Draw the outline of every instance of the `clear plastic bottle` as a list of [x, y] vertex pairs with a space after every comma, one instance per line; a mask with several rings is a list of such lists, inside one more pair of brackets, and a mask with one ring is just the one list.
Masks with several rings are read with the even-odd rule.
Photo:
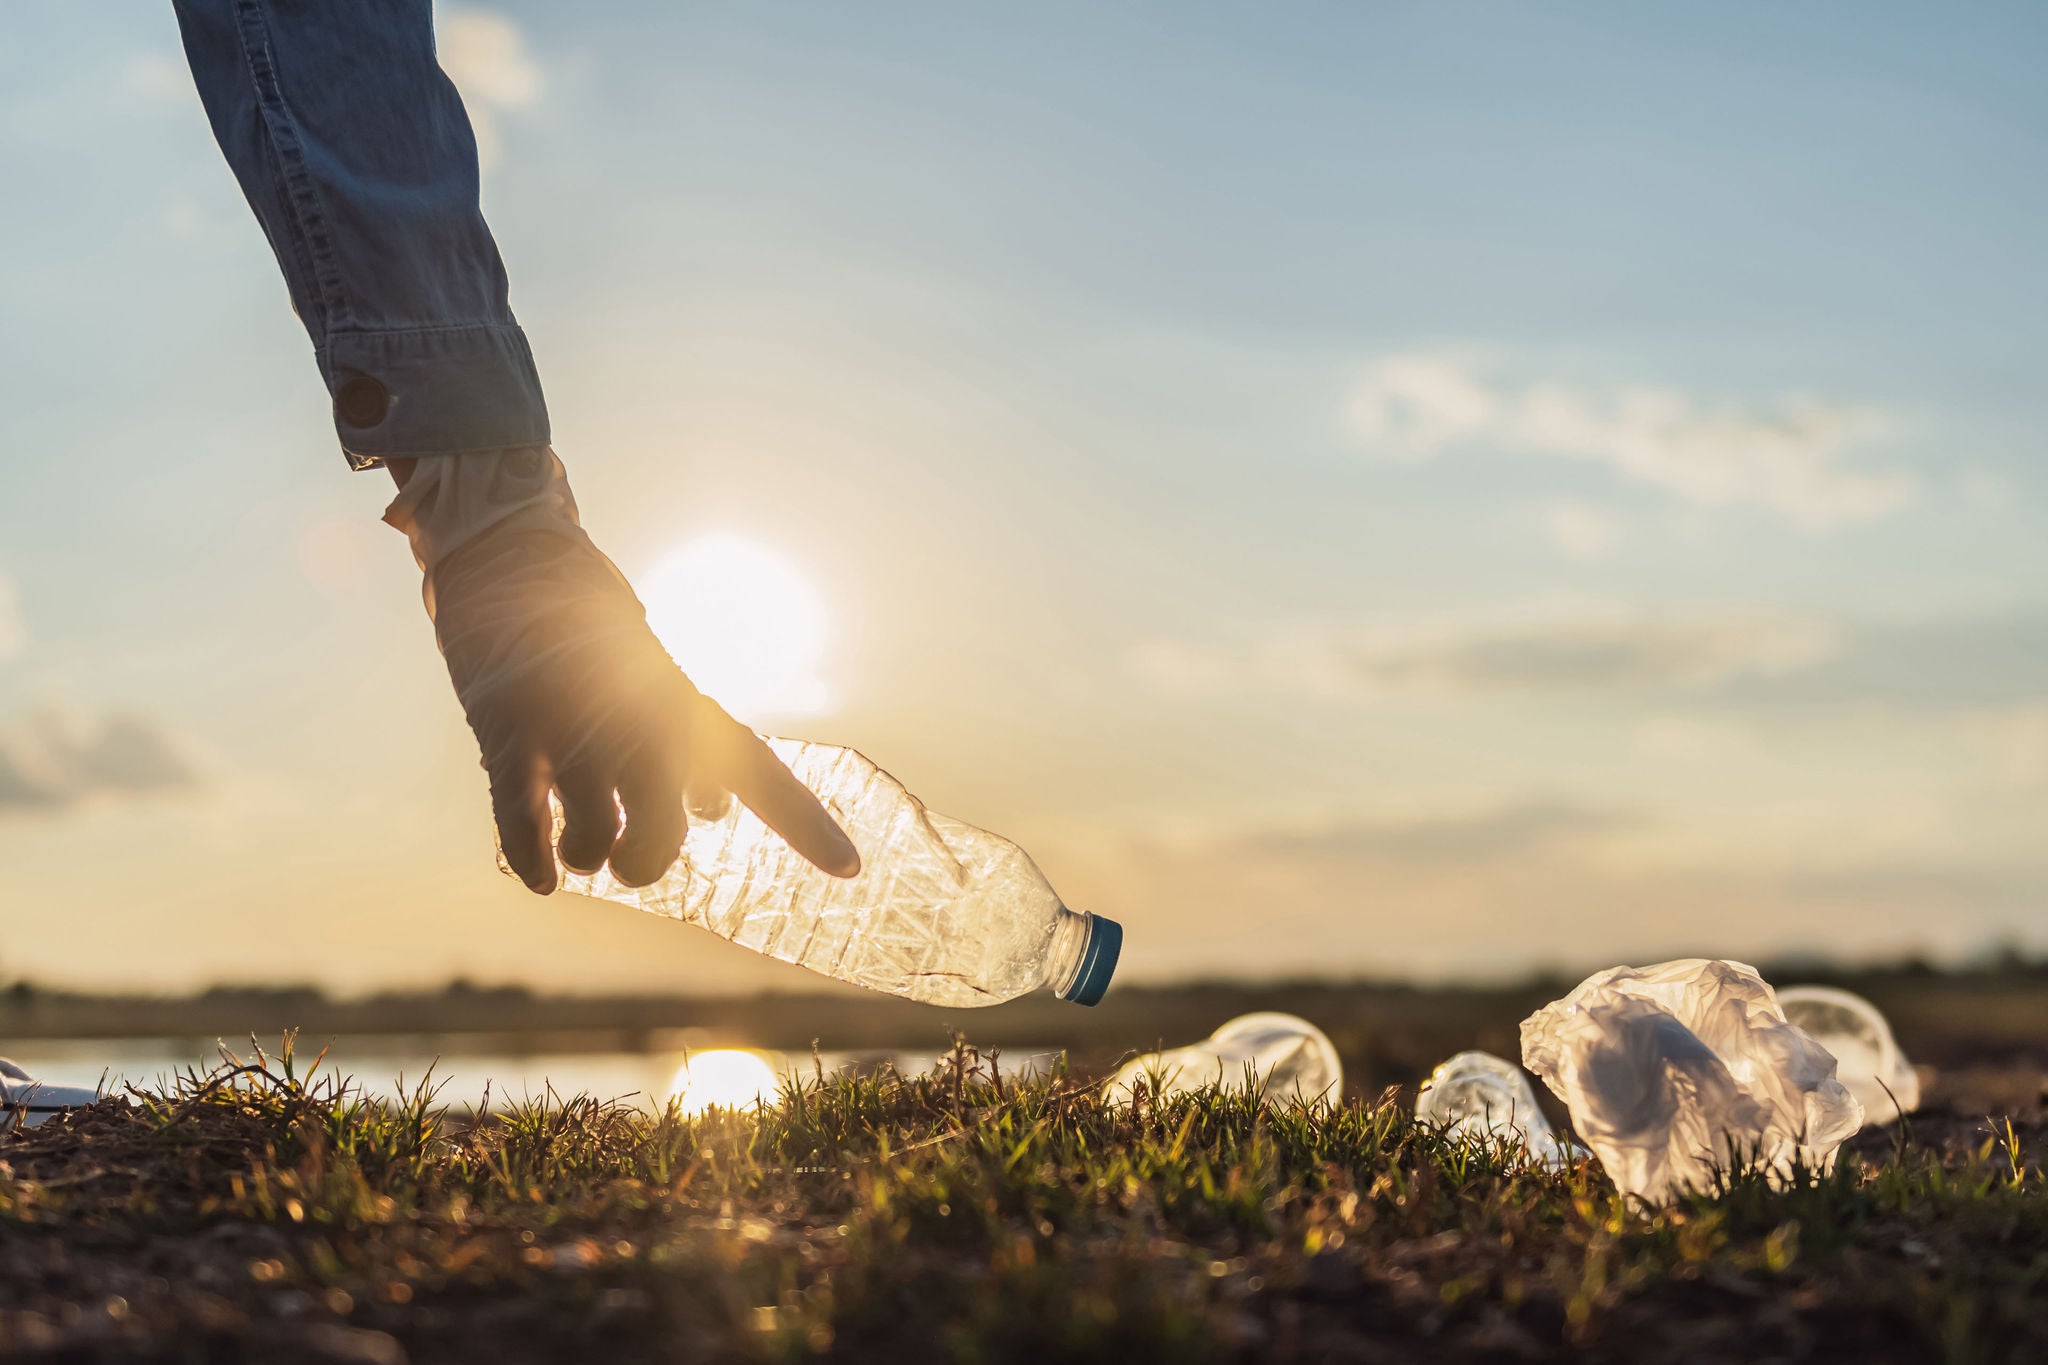
[[890, 775], [854, 750], [804, 741], [769, 739], [767, 744], [838, 820], [861, 854], [862, 872], [850, 879], [834, 878], [811, 865], [737, 801], [720, 821], [691, 820], [680, 858], [667, 875], [646, 888], [624, 886], [606, 868], [588, 876], [562, 871], [562, 888], [701, 926], [741, 946], [858, 986], [945, 1007], [994, 1005], [1049, 986], [1063, 999], [1090, 1006], [1102, 999], [1117, 961], [1123, 932], [1114, 920], [1066, 908], [1027, 854], [1008, 840], [929, 810]]
[[1870, 1001], [1845, 990], [1817, 985], [1800, 985], [1777, 990], [1778, 1002], [1788, 1022], [1805, 1032], [1837, 1059], [1836, 1077], [1864, 1107], [1866, 1123], [1885, 1125], [1920, 1106], [1920, 1087], [1918, 1075], [1899, 1047], [1885, 1018]]
[[1310, 1022], [1290, 1014], [1263, 1012], [1236, 1017], [1218, 1028], [1209, 1038], [1188, 1046], [1140, 1056], [1124, 1064], [1105, 1084], [1105, 1095], [1114, 1102], [1129, 1102], [1140, 1089], [1157, 1099], [1213, 1086], [1225, 1091], [1255, 1087], [1273, 1103], [1305, 1105], [1338, 1100], [1342, 1085], [1342, 1064], [1329, 1038]]
[[1573, 1146], [1556, 1134], [1540, 1109], [1532, 1084], [1519, 1066], [1481, 1050], [1458, 1053], [1438, 1067], [1419, 1089], [1416, 1107], [1417, 1118], [1443, 1127], [1451, 1135], [1510, 1139], [1522, 1145], [1535, 1163], [1556, 1167], [1568, 1165], [1575, 1156]]

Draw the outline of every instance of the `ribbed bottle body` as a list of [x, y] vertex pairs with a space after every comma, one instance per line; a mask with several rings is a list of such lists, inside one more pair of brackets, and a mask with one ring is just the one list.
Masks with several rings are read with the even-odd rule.
[[1066, 909], [1027, 854], [1009, 840], [929, 810], [891, 776], [852, 749], [774, 738], [770, 747], [836, 818], [861, 853], [863, 871], [851, 879], [834, 878], [814, 868], [737, 801], [720, 821], [692, 821], [678, 862], [662, 880], [643, 889], [622, 885], [605, 869], [590, 877], [564, 872], [563, 888], [695, 924], [744, 947], [843, 981], [916, 1001], [951, 1007], [993, 1005], [1047, 986], [1064, 989], [1080, 970], [1091, 918]]

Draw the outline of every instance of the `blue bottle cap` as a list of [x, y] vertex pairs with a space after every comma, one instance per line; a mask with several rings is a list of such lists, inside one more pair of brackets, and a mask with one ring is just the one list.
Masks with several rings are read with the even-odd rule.
[[1098, 914], [1091, 914], [1082, 962], [1073, 982], [1061, 998], [1086, 1006], [1093, 1006], [1103, 998], [1119, 959], [1124, 930], [1118, 922]]

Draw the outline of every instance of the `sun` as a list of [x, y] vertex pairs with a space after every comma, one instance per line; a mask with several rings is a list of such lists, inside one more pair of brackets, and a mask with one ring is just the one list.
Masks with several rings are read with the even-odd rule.
[[666, 552], [636, 583], [656, 635], [698, 687], [744, 721], [811, 716], [828, 709], [832, 699], [821, 672], [831, 638], [830, 617], [823, 597], [796, 564], [776, 549], [739, 535], [722, 532], [699, 536]]
[[685, 1115], [699, 1115], [714, 1107], [739, 1110], [752, 1108], [758, 1101], [775, 1099], [778, 1092], [777, 1075], [767, 1060], [756, 1053], [735, 1049], [713, 1049], [689, 1055], [677, 1071], [670, 1085], [670, 1096]]

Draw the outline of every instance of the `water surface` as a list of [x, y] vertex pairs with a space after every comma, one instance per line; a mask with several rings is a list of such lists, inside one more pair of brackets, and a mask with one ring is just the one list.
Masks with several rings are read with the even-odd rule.
[[[692, 1107], [703, 1107], [706, 1084], [722, 1087], [716, 1102], [745, 1104], [740, 1077], [756, 1072], [764, 1078], [870, 1069], [886, 1064], [905, 1074], [924, 1074], [939, 1064], [940, 1056], [932, 1052], [830, 1051], [793, 1053], [736, 1046], [728, 1037], [696, 1039], [681, 1031], [641, 1051], [526, 1050], [514, 1038], [485, 1035], [346, 1037], [334, 1041], [317, 1074], [345, 1074], [368, 1094], [390, 1098], [411, 1091], [429, 1077], [441, 1103], [457, 1109], [475, 1108], [488, 1094], [494, 1107], [513, 1100], [584, 1095], [657, 1107], [678, 1096]], [[218, 1044], [211, 1039], [139, 1038], [135, 1039], [29, 1039], [5, 1045], [4, 1054], [42, 1081], [119, 1093], [126, 1084], [158, 1089], [189, 1067], [204, 1071], [222, 1060]], [[1059, 1054], [1054, 1049], [1004, 1048], [1001, 1064], [1006, 1074], [1048, 1068]], [[760, 1069], [703, 1063], [708, 1054], [750, 1053], [765, 1065]], [[696, 1096], [686, 1095], [686, 1063], [695, 1058], [702, 1074]], [[318, 1046], [301, 1049], [296, 1062], [302, 1075]], [[244, 1060], [255, 1060], [247, 1040], [231, 1049]]]

